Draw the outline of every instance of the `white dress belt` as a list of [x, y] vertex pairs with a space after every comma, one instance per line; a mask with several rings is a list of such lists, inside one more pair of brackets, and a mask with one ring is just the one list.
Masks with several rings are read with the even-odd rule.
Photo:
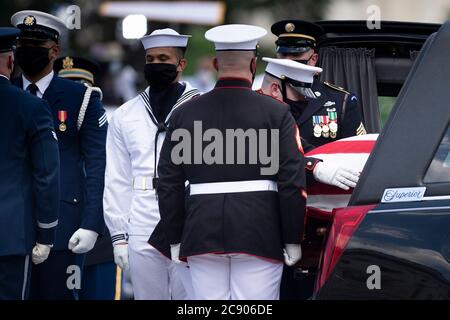
[[205, 183], [195, 184], [190, 184], [190, 195], [207, 194], [234, 193], [248, 192], [263, 191], [271, 191], [278, 192], [277, 184], [273, 181], [269, 180], [248, 180], [246, 181], [224, 182]]
[[147, 176], [138, 176], [133, 179], [133, 189], [136, 190], [153, 190], [154, 188], [153, 181], [153, 177]]

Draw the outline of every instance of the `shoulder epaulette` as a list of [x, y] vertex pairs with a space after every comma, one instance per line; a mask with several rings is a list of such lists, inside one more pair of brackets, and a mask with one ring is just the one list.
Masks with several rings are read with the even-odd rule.
[[347, 91], [343, 88], [332, 84], [328, 82], [324, 82], [325, 85], [335, 90], [342, 92], [346, 94], [350, 94], [351, 93]]

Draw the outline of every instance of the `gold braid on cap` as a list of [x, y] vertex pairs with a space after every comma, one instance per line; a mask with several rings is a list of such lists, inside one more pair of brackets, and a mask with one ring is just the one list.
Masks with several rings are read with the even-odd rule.
[[313, 37], [308, 35], [295, 33], [282, 33], [284, 34], [280, 34], [279, 37], [299, 37], [308, 39], [312, 40], [316, 42], [316, 39]]

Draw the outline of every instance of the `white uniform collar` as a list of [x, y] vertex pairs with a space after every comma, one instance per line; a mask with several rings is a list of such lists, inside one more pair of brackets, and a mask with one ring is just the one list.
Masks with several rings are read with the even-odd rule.
[[[37, 96], [41, 98], [44, 94], [49, 85], [52, 80], [54, 75], [53, 69], [50, 73], [45, 76], [35, 83], [38, 88]], [[23, 87], [25, 91], [31, 83], [22, 73]]]
[[[198, 89], [194, 88], [189, 82], [185, 81], [179, 81], [179, 83], [185, 86], [185, 89], [182, 95], [182, 96], [187, 93], [193, 90], [197, 90], [198, 92]], [[150, 86], [148, 86], [145, 90], [145, 91], [148, 95], [150, 92]], [[199, 92], [200, 94], [200, 91]]]

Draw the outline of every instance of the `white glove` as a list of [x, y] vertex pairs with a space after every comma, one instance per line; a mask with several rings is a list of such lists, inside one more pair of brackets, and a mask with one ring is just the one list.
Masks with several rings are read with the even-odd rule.
[[285, 264], [288, 266], [292, 266], [294, 265], [301, 259], [302, 255], [301, 245], [299, 244], [285, 244], [284, 252]]
[[177, 264], [181, 264], [183, 262], [179, 260], [180, 247], [180, 243], [177, 244], [172, 244], [170, 245], [171, 251], [171, 258], [173, 262]]
[[358, 181], [360, 173], [351, 169], [347, 168], [328, 162], [319, 162], [314, 169], [313, 174], [315, 179], [320, 182], [338, 187], [347, 191], [350, 187], [355, 188]]
[[39, 264], [45, 261], [48, 257], [52, 246], [51, 245], [47, 245], [36, 243], [32, 250], [32, 262], [35, 264]]
[[72, 250], [72, 252], [78, 254], [82, 254], [87, 252], [91, 250], [94, 246], [98, 237], [98, 233], [90, 230], [79, 228], [72, 236], [69, 241], [68, 246], [69, 250]]
[[114, 253], [114, 260], [115, 264], [125, 271], [129, 269], [128, 245], [126, 242], [125, 242], [116, 242], [113, 249]]

